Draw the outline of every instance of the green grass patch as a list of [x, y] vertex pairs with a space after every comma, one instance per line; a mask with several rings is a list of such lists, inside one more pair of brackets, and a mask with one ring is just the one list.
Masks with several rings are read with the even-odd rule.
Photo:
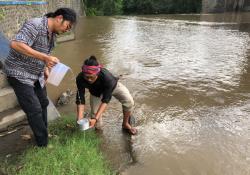
[[33, 147], [25, 151], [22, 155], [18, 157], [16, 163], [11, 165], [10, 162], [5, 162], [5, 171], [7, 174], [30, 175], [35, 175], [33, 174], [42, 175], [106, 175], [113, 174], [105, 161], [103, 156], [100, 151], [99, 147], [100, 141], [96, 135], [94, 131], [81, 132], [76, 126], [74, 117], [70, 116], [60, 118], [60, 119], [50, 124], [49, 129], [52, 136], [49, 141], [49, 144], [47, 148], [43, 148]]

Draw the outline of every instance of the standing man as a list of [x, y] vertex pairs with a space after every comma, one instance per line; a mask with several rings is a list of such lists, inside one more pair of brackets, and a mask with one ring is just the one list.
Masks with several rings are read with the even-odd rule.
[[55, 38], [57, 34], [60, 34], [70, 30], [72, 26], [76, 23], [76, 14], [74, 10], [67, 8], [60, 8], [53, 13], [49, 13], [40, 18], [34, 18], [26, 21], [10, 44], [11, 50], [5, 62], [4, 71], [7, 76], [7, 80], [14, 90], [20, 105], [24, 112], [26, 113], [29, 124], [34, 134], [36, 141], [38, 147], [46, 147], [48, 143], [47, 118], [47, 107], [49, 103], [45, 86], [45, 82], [49, 75], [49, 71], [53, 66], [59, 62], [58, 58], [50, 55], [51, 51], [54, 47]]

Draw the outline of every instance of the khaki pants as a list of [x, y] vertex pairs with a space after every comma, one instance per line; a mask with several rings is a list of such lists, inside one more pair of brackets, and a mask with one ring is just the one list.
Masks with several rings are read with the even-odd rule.
[[[134, 101], [132, 96], [131, 95], [129, 91], [122, 83], [118, 82], [117, 81], [117, 85], [112, 94], [122, 105], [123, 111], [132, 111], [134, 105]], [[92, 95], [90, 95], [90, 99], [91, 113], [91, 117], [94, 118], [101, 103], [102, 95], [101, 97], [97, 97]], [[96, 125], [97, 128], [100, 128], [102, 125], [102, 116], [98, 121]]]

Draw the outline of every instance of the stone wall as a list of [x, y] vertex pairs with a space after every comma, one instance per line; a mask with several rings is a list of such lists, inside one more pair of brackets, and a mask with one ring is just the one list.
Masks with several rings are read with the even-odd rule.
[[85, 15], [84, 11], [83, 8], [84, 10], [84, 5], [82, 0], [47, 0], [48, 4], [48, 11], [54, 11], [59, 8], [64, 7], [66, 7], [74, 9], [79, 16], [81, 16]]
[[1, 6], [1, 10], [2, 16], [0, 20], [0, 32], [1, 32], [9, 39], [13, 38], [16, 33], [24, 22], [27, 19], [38, 16], [41, 16], [47, 12], [47, 5], [9, 5], [5, 6]]
[[0, 5], [0, 32], [4, 34], [6, 38], [11, 39], [13, 38], [21, 26], [25, 21], [26, 20], [33, 17], [38, 17], [43, 15], [47, 13], [48, 12], [54, 11], [58, 8], [62, 7], [66, 7], [73, 8], [79, 16], [85, 15], [83, 11], [83, 7], [82, 0], [47, 0], [47, 4], [39, 5], [30, 5], [32, 4], [24, 5]]
[[212, 11], [212, 8], [213, 10], [216, 6], [217, 2], [217, 0], [209, 0], [211, 1], [206, 0], [202, 0], [202, 12], [204, 13], [208, 13]]
[[216, 13], [227, 12], [246, 11], [250, 11], [250, 6], [249, 1], [245, 0], [202, 0], [202, 12], [205, 13]]

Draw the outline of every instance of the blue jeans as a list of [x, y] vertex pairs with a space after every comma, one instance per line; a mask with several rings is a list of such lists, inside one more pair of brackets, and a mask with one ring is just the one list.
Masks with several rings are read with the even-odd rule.
[[24, 84], [15, 78], [11, 77], [7, 77], [7, 79], [9, 83], [12, 87], [13, 88], [16, 95], [19, 103], [21, 107], [26, 114], [29, 124], [34, 134], [37, 144], [37, 146], [47, 146], [48, 142], [47, 120], [47, 107], [49, 103], [47, 96], [46, 88], [41, 88], [39, 81], [37, 81], [34, 85], [34, 87], [29, 85]]

